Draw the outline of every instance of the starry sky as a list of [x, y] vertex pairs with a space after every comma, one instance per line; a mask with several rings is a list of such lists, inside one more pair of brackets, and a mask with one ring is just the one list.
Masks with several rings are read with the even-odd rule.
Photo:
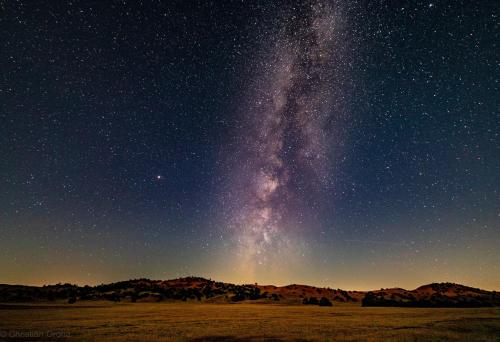
[[500, 291], [500, 127], [498, 81], [498, 11], [494, 1], [351, 1], [343, 0], [259, 1], [178, 1], [0, 1], [0, 283], [44, 284], [62, 282], [96, 284], [142, 277], [162, 279], [191, 275], [238, 283], [304, 284], [363, 290], [397, 286], [411, 289], [429, 282], [448, 281]]

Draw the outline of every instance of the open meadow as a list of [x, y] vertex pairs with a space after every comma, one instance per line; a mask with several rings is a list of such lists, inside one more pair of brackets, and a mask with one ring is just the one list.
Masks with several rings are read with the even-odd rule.
[[73, 304], [0, 304], [0, 338], [5, 339], [14, 337], [41, 340], [152, 340], [204, 341], [235, 340], [239, 341], [312, 340], [328, 341], [333, 340], [457, 340], [500, 341], [500, 308], [389, 308], [363, 307], [355, 305], [338, 305], [331, 307], [271, 305], [241, 303], [235, 304], [178, 303], [127, 303], [88, 302]]

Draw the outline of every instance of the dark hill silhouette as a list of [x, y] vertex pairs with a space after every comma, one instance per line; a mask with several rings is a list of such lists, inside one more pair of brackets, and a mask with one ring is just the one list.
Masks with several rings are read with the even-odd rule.
[[285, 286], [261, 285], [254, 284], [240, 285], [215, 281], [199, 277], [187, 277], [169, 280], [136, 279], [94, 286], [80, 286], [69, 284], [46, 285], [41, 287], [18, 285], [0, 285], [0, 302], [6, 303], [21, 302], [67, 302], [71, 304], [80, 301], [101, 300], [135, 302], [192, 301], [202, 301], [212, 303], [232, 303], [246, 301], [261, 303], [301, 304], [329, 306], [329, 303], [360, 303], [364, 306], [439, 307], [465, 307], [500, 306], [500, 296], [494, 291], [487, 291], [462, 285], [450, 283], [435, 283], [421, 286], [414, 290], [407, 290], [399, 288], [385, 289], [373, 291], [351, 291], [294, 284]]
[[421, 286], [414, 290], [409, 291], [399, 288], [387, 289], [383, 289], [376, 291], [371, 291], [366, 294], [362, 301], [362, 306], [383, 306], [406, 307], [477, 307], [500, 306], [500, 296], [494, 291], [488, 291], [453, 283], [433, 283]]

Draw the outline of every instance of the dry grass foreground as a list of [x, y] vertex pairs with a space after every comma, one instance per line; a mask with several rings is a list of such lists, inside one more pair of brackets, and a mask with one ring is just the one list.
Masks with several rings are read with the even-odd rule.
[[241, 304], [149, 303], [134, 304], [97, 302], [88, 302], [73, 305], [63, 304], [8, 304], [0, 305], [0, 339], [7, 340], [13, 337], [37, 340], [127, 340], [208, 341], [291, 341], [318, 340], [322, 341], [341, 340], [353, 341], [366, 340], [455, 340], [500, 341], [500, 308], [470, 308], [466, 309], [422, 308], [369, 308], [351, 305], [339, 305], [331, 307]]

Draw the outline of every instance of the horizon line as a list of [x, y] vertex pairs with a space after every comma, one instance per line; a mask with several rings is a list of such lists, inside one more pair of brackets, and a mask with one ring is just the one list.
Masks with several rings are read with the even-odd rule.
[[164, 279], [156, 279], [144, 277], [130, 278], [126, 280], [121, 280], [89, 284], [85, 284], [80, 282], [60, 281], [56, 283], [48, 283], [40, 284], [28, 283], [24, 284], [18, 283], [0, 283], [0, 285], [19, 286], [30, 286], [35, 287], [52, 286], [60, 284], [61, 285], [67, 284], [74, 285], [81, 287], [87, 286], [94, 287], [101, 285], [106, 285], [120, 282], [138, 280], [143, 279], [153, 281], [170, 281], [187, 278], [200, 278], [211, 281], [242, 286], [247, 285], [270, 286], [283, 287], [294, 285], [303, 286], [307, 286], [324, 289], [328, 288], [354, 292], [362, 292], [377, 291], [383, 289], [395, 289], [397, 288], [412, 291], [422, 286], [433, 284], [447, 283], [459, 285], [493, 292], [500, 292], [498, 289], [490, 289], [468, 285], [450, 281], [434, 281], [427, 283], [423, 283], [412, 289], [408, 289], [400, 286], [382, 287], [375, 289], [374, 288], [365, 290], [355, 289], [343, 289], [338, 287], [328, 286], [320, 286], [301, 283], [290, 283], [283, 285], [278, 285], [267, 283], [263, 283], [255, 282], [251, 283], [247, 282], [230, 282], [219, 280], [215, 280], [210, 277], [208, 277], [190, 275], [188, 276], [182, 276], [174, 278]]

